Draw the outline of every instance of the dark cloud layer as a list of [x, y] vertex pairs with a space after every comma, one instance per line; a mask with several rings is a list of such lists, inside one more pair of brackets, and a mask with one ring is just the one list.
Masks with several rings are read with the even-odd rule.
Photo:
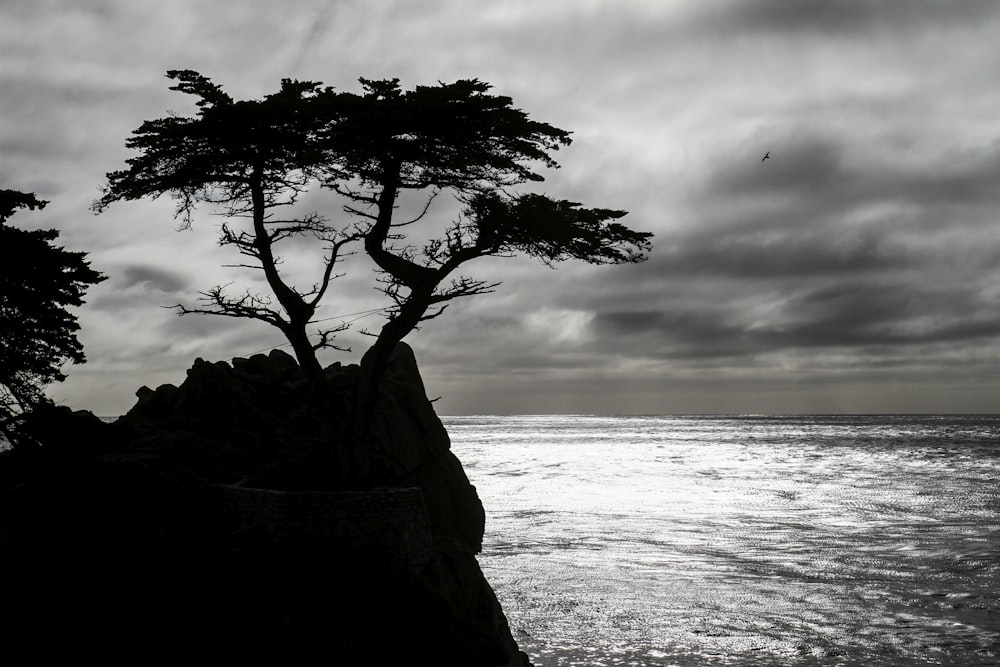
[[186, 276], [180, 273], [145, 265], [130, 265], [122, 268], [121, 272], [127, 288], [139, 285], [143, 285], [157, 291], [168, 293], [180, 291], [188, 286], [188, 280]]
[[705, 13], [714, 22], [736, 29], [755, 29], [770, 34], [786, 34], [790, 32], [804, 32], [817, 36], [841, 33], [853, 37], [859, 34], [867, 36], [876, 31], [908, 32], [916, 28], [937, 31], [948, 28], [972, 25], [987, 19], [995, 19], [995, 5], [988, 0], [957, 0], [945, 3], [929, 0], [826, 0], [822, 2], [771, 0], [727, 0], [720, 2], [708, 1]]

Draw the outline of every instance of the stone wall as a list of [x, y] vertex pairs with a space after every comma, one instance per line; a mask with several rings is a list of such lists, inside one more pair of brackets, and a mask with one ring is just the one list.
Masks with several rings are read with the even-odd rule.
[[313, 541], [384, 561], [388, 567], [418, 573], [431, 561], [433, 550], [432, 537], [422, 491], [417, 488], [387, 488], [365, 491], [284, 491], [228, 485], [216, 485], [226, 509], [240, 517], [247, 526], [266, 530], [274, 541], [294, 539]]

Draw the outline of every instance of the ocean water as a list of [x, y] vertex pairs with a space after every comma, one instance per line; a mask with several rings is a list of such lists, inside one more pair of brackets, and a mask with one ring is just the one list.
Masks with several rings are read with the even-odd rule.
[[1000, 416], [633, 417], [517, 416], [513, 417], [443, 417], [455, 451], [485, 505], [488, 524], [480, 564], [501, 601], [517, 641], [539, 667], [626, 665], [1000, 665]]

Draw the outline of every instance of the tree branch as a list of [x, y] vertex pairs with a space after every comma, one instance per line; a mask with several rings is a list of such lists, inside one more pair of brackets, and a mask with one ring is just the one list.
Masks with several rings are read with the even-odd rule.
[[196, 314], [203, 314], [239, 318], [247, 318], [261, 320], [280, 328], [285, 327], [288, 323], [281, 313], [270, 307], [271, 301], [266, 297], [254, 294], [248, 290], [241, 297], [233, 298], [226, 296], [223, 291], [232, 283], [224, 285], [218, 285], [206, 291], [198, 293], [202, 296], [199, 300], [207, 305], [201, 308], [192, 308], [179, 304], [170, 307], [177, 310], [179, 315]]

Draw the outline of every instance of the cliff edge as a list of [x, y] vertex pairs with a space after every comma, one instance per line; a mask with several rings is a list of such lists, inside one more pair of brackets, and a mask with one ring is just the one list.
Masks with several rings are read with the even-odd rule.
[[247, 664], [299, 664], [320, 661], [350, 665], [434, 664], [467, 667], [531, 667], [514, 641], [501, 607], [476, 561], [484, 533], [484, 511], [426, 394], [411, 349], [400, 343], [394, 354], [377, 409], [364, 489], [347, 488], [338, 447], [357, 376], [358, 367], [334, 365], [326, 369], [332, 395], [317, 407], [293, 358], [279, 351], [226, 362], [195, 361], [182, 385], [139, 389], [135, 406], [113, 424], [63, 408], [40, 409], [28, 426], [38, 444], [0, 453], [0, 561], [7, 581], [2, 616], [5, 653], [64, 659], [153, 664], [200, 658]]

